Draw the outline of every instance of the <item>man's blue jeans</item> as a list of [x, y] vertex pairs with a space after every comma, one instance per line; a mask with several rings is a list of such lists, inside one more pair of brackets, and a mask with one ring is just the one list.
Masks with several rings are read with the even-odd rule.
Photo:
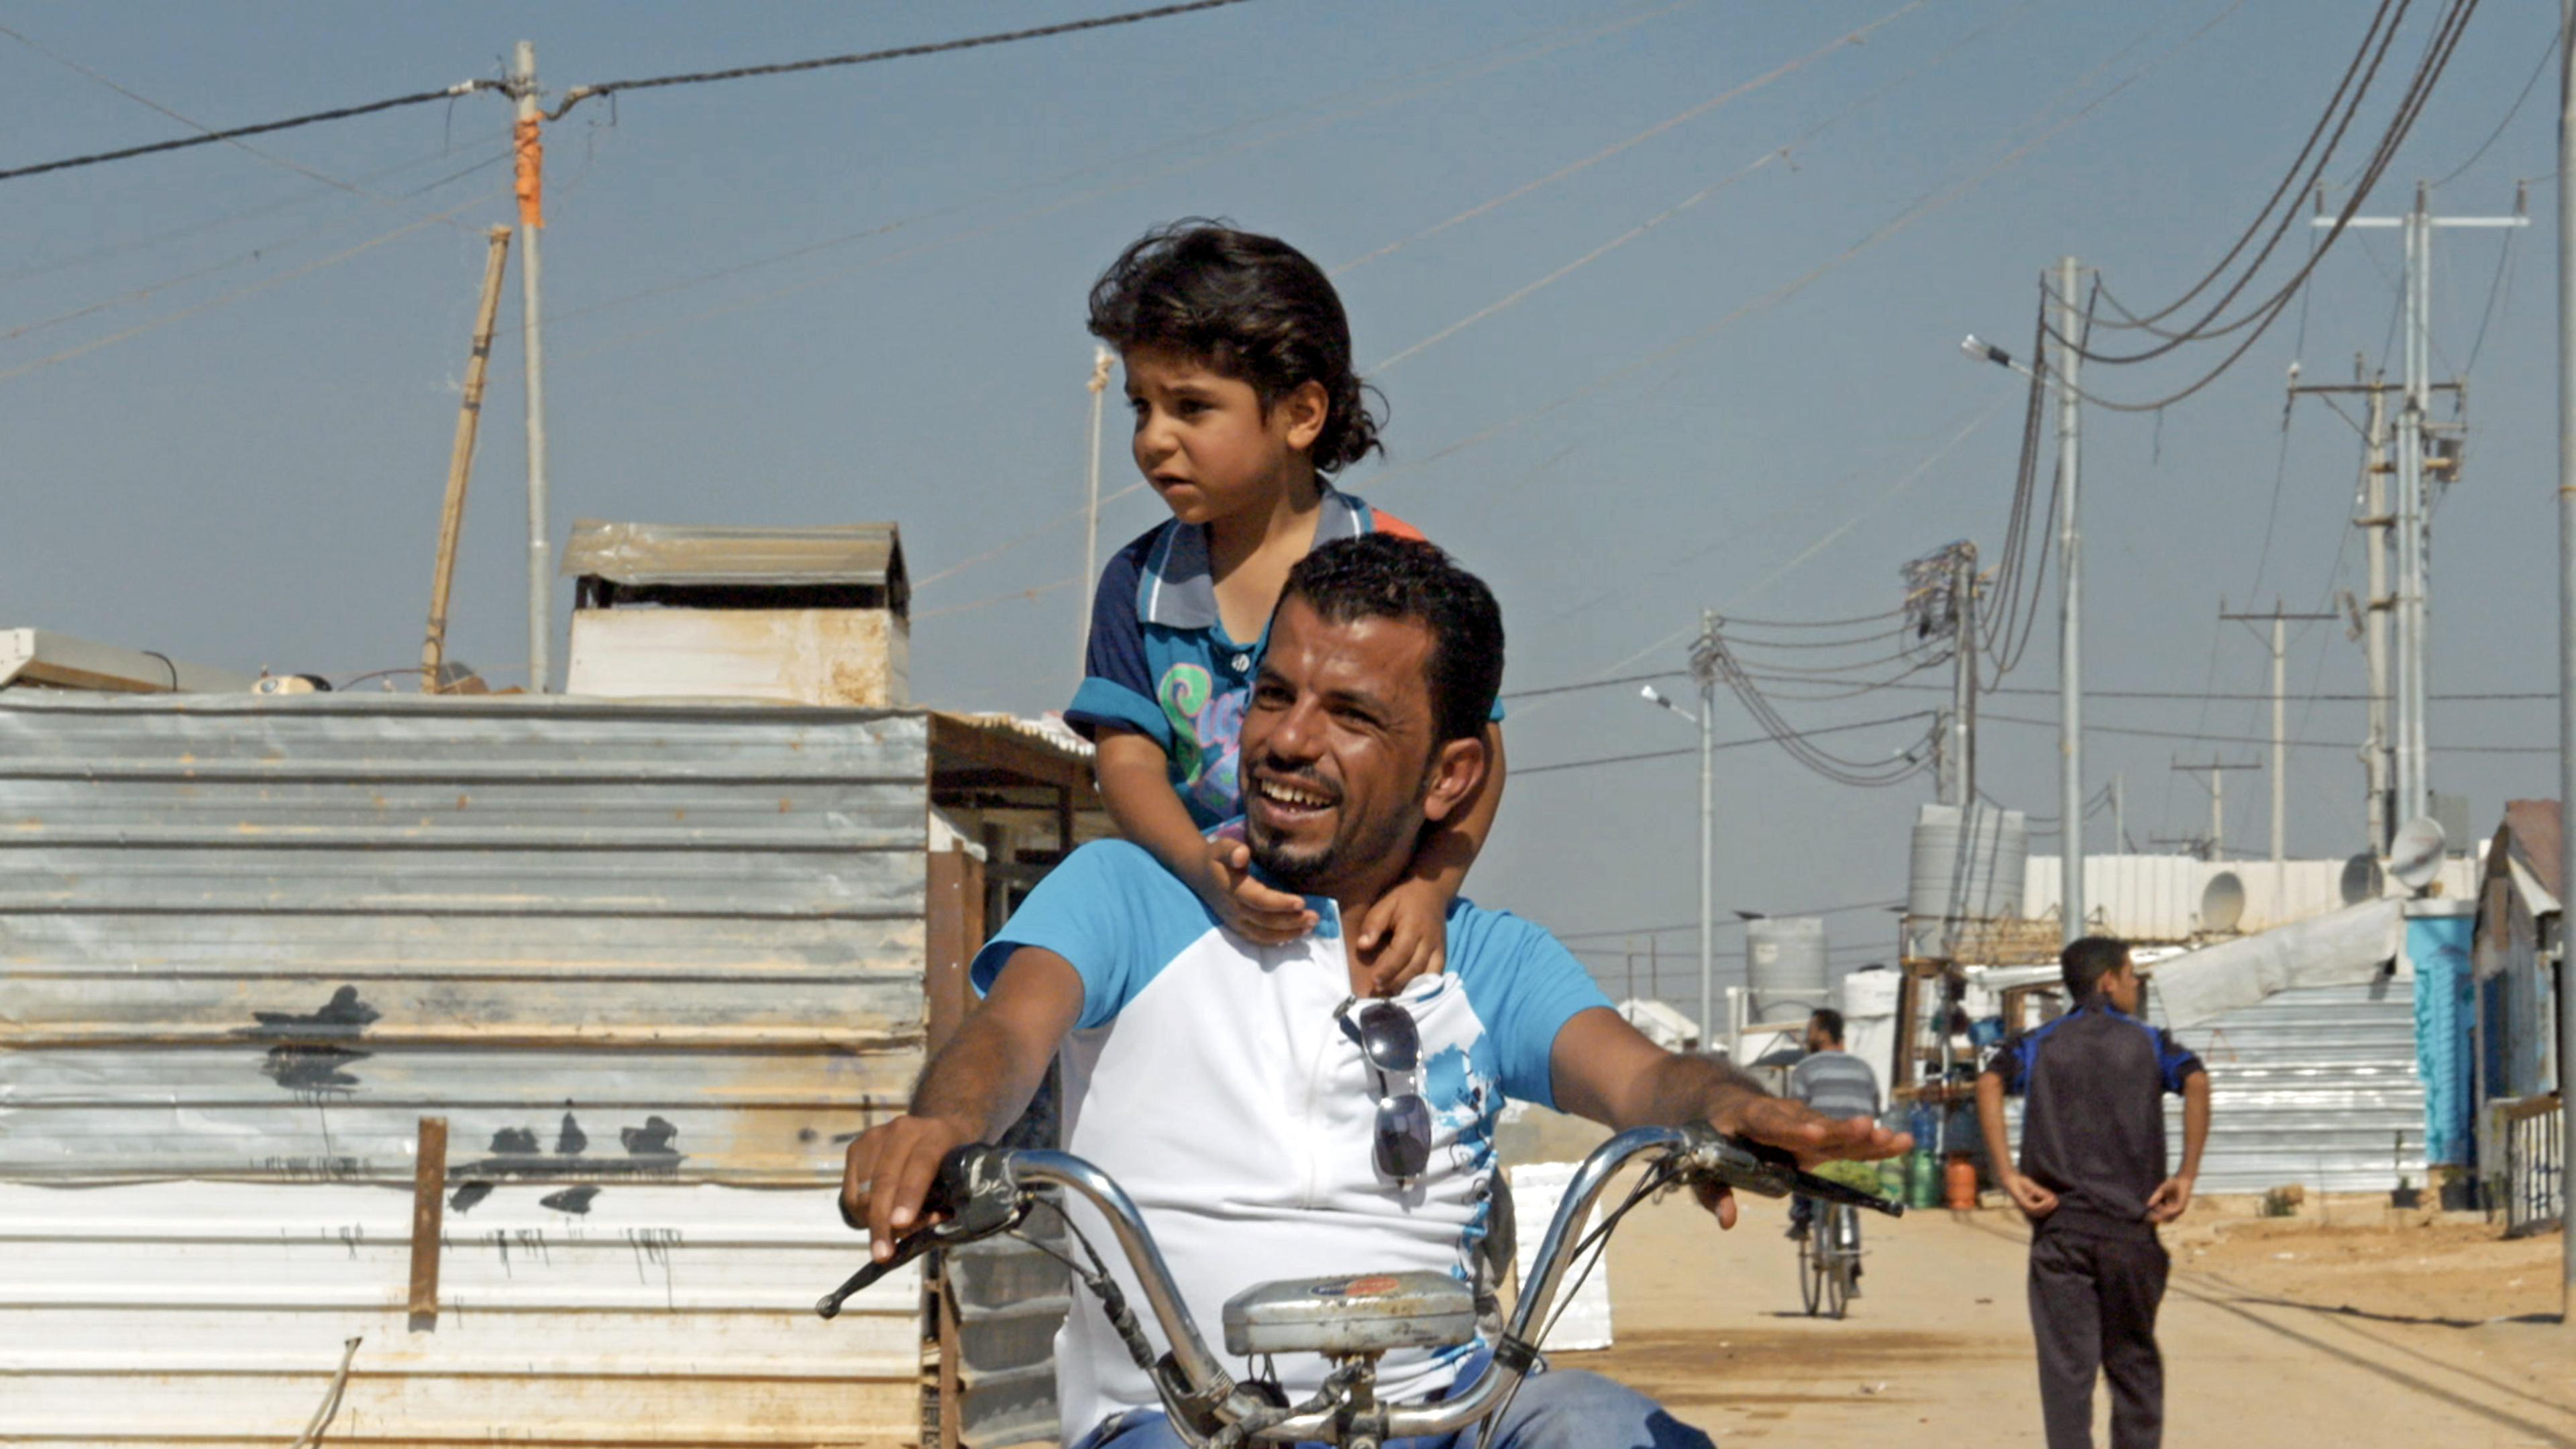
[[[1541, 1372], [1526, 1381], [1489, 1440], [1489, 1449], [1712, 1449], [1713, 1441], [1700, 1430], [1681, 1423], [1655, 1401], [1606, 1377], [1578, 1369]], [[1185, 1449], [1185, 1443], [1161, 1411], [1140, 1411], [1111, 1418], [1077, 1443], [1076, 1449]], [[1445, 1436], [1389, 1441], [1387, 1449], [1474, 1449], [1473, 1429]]]

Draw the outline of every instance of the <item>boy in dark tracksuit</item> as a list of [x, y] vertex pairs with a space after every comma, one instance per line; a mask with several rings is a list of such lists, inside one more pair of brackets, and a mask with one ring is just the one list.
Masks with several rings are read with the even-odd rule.
[[[2090, 1449], [2094, 1376], [2107, 1376], [2113, 1397], [2112, 1449], [2154, 1449], [2161, 1437], [2162, 1365], [2153, 1330], [2170, 1263], [2155, 1230], [2188, 1208], [2209, 1124], [2209, 1082], [2200, 1060], [2140, 1017], [2145, 985], [2122, 941], [2094, 935], [2067, 946], [2060, 959], [2073, 1011], [2007, 1040], [1978, 1079], [1977, 1102], [1988, 1155], [2004, 1188], [2034, 1225], [2027, 1291], [2037, 1349], [2044, 1425], [2049, 1449]], [[2180, 1171], [2167, 1177], [2162, 1096], [2169, 1091], [2185, 1098], [2185, 1141]], [[2026, 1097], [2019, 1171], [2009, 1165], [2002, 1098], [2009, 1092]]]

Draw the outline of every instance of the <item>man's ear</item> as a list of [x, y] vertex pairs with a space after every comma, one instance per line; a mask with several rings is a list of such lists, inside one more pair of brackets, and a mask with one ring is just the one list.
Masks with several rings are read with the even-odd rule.
[[1426, 773], [1422, 809], [1427, 824], [1440, 824], [1461, 809], [1473, 797], [1486, 776], [1490, 760], [1482, 737], [1470, 737], [1451, 740], [1436, 748]]
[[1288, 446], [1300, 451], [1311, 450], [1330, 417], [1330, 396], [1319, 382], [1309, 380], [1300, 384], [1283, 397], [1271, 411], [1275, 420], [1284, 426], [1284, 439]]

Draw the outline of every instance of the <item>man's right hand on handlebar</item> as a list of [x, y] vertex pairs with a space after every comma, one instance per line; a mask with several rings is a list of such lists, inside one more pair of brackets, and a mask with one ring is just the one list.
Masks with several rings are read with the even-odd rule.
[[952, 1119], [908, 1114], [865, 1131], [848, 1148], [839, 1206], [845, 1222], [870, 1234], [872, 1258], [882, 1263], [893, 1257], [897, 1238], [928, 1225], [921, 1209], [944, 1160], [952, 1150], [980, 1139], [975, 1127]]
[[893, 1258], [896, 1239], [924, 1226], [923, 1204], [944, 1158], [955, 1148], [990, 1139], [1005, 1130], [1027, 1105], [1064, 1035], [1073, 1027], [1083, 1004], [1083, 984], [1070, 964], [1052, 952], [1031, 948], [1014, 953], [983, 1001], [965, 1019], [928, 1067], [905, 1115], [869, 1128], [849, 1146], [839, 1207], [846, 1223], [870, 1233], [872, 1258], [881, 1263]]

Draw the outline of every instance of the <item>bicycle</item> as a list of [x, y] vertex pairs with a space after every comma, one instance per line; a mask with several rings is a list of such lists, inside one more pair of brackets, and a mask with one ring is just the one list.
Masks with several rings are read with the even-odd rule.
[[1845, 1202], [1820, 1200], [1808, 1232], [1799, 1239], [1799, 1274], [1804, 1311], [1811, 1317], [1822, 1313], [1837, 1320], [1846, 1317], [1848, 1300], [1856, 1294], [1860, 1254], [1859, 1221]]
[[[1431, 1404], [1388, 1404], [1375, 1397], [1376, 1361], [1389, 1350], [1458, 1348], [1477, 1338], [1476, 1306], [1470, 1286], [1446, 1274], [1420, 1271], [1360, 1275], [1327, 1281], [1309, 1277], [1254, 1284], [1227, 1301], [1222, 1309], [1225, 1350], [1241, 1359], [1307, 1353], [1330, 1359], [1333, 1367], [1315, 1393], [1293, 1404], [1275, 1376], [1235, 1379], [1208, 1348], [1140, 1213], [1114, 1179], [1084, 1160], [1056, 1151], [969, 1146], [948, 1154], [926, 1207], [932, 1223], [898, 1239], [889, 1261], [872, 1261], [816, 1303], [818, 1316], [833, 1319], [846, 1299], [926, 1251], [1016, 1231], [1041, 1205], [1056, 1214], [1089, 1263], [1061, 1258], [1094, 1297], [1137, 1366], [1147, 1374], [1183, 1439], [1204, 1449], [1321, 1442], [1342, 1449], [1381, 1449], [1387, 1440], [1451, 1434], [1477, 1425], [1479, 1446], [1535, 1366], [1551, 1319], [1541, 1320], [1574, 1260], [1590, 1249], [1576, 1285], [1598, 1265], [1609, 1235], [1629, 1209], [1668, 1188], [1712, 1183], [1777, 1199], [1794, 1191], [1830, 1203], [1900, 1215], [1903, 1208], [1800, 1170], [1786, 1154], [1695, 1126], [1632, 1128], [1597, 1148], [1570, 1179], [1510, 1318], [1481, 1372]], [[1077, 1194], [1096, 1207], [1131, 1266], [1167, 1348], [1158, 1356], [1106, 1263], [1048, 1190]], [[1640, 1157], [1650, 1159], [1635, 1188], [1588, 1233], [1582, 1226], [1621, 1169]]]

